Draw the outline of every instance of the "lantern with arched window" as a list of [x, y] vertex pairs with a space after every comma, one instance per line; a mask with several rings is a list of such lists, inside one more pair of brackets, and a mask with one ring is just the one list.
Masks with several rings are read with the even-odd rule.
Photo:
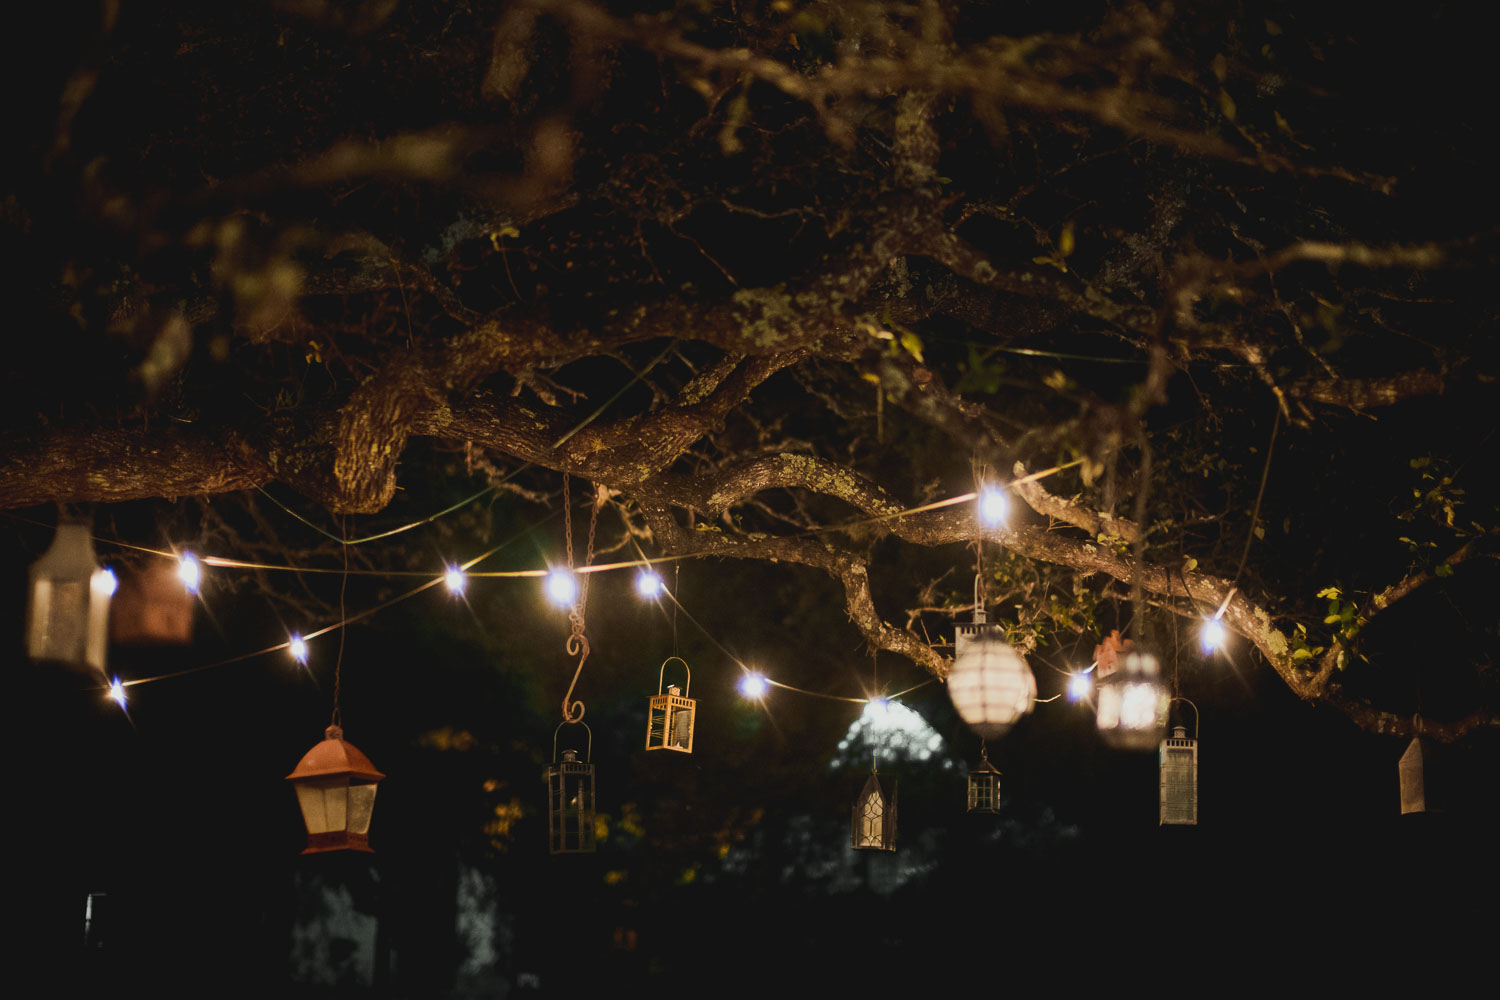
[[[686, 753], [692, 753], [696, 701], [687, 696], [691, 681], [690, 667], [679, 657], [672, 656], [663, 662], [659, 678], [658, 694], [650, 699], [646, 740], [646, 750], [673, 750]], [[682, 664], [685, 674], [685, 686], [670, 685], [663, 691], [665, 666], [674, 660]]]
[[557, 748], [558, 732], [566, 723], [560, 724], [554, 732], [554, 762], [547, 768], [549, 853], [590, 853], [596, 850], [595, 787], [595, 772], [591, 760], [591, 731], [586, 724], [579, 722], [588, 734], [583, 760], [576, 749], [564, 749], [560, 756]]
[[876, 768], [872, 772], [855, 801], [852, 812], [852, 847], [857, 850], [872, 850], [895, 851], [897, 808], [895, 779], [887, 779], [883, 784]]
[[118, 584], [112, 571], [98, 566], [88, 523], [60, 521], [50, 547], [31, 565], [26, 633], [28, 654], [34, 659], [58, 662], [91, 669], [102, 674], [105, 670], [110, 602]]
[[364, 754], [345, 740], [340, 725], [330, 725], [325, 731], [325, 738], [307, 753], [287, 779], [294, 784], [307, 832], [307, 845], [304, 854], [344, 850], [371, 852], [369, 833], [378, 782], [384, 777]]

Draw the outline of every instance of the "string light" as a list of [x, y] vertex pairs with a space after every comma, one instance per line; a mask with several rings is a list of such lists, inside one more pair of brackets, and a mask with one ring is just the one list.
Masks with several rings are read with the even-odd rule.
[[198, 593], [201, 582], [201, 566], [196, 557], [190, 552], [185, 552], [179, 557], [178, 568], [178, 576], [187, 590], [191, 593]]
[[576, 603], [578, 592], [578, 584], [573, 574], [561, 568], [553, 568], [547, 575], [545, 579], [545, 590], [548, 597], [553, 603], [563, 607], [571, 607]]
[[643, 568], [636, 576], [635, 584], [637, 592], [643, 599], [654, 599], [659, 597], [664, 587], [661, 577], [655, 572], [648, 568]]
[[288, 645], [288, 649], [291, 656], [298, 663], [305, 666], [308, 661], [308, 650], [307, 643], [300, 634], [293, 634], [290, 639]]
[[126, 709], [126, 696], [123, 684], [118, 677], [112, 679], [107, 695], [108, 698], [116, 702], [121, 709]]
[[118, 589], [118, 578], [111, 568], [103, 568], [94, 573], [91, 580], [91, 586], [96, 592], [105, 597], [112, 597]]
[[462, 570], [455, 566], [449, 565], [446, 570], [444, 577], [444, 582], [449, 593], [457, 596], [463, 594], [466, 586], [466, 577]]
[[1202, 650], [1206, 654], [1210, 654], [1219, 649], [1224, 645], [1226, 638], [1226, 631], [1224, 626], [1217, 616], [1204, 621], [1199, 633], [1199, 639]]
[[1002, 524], [1008, 519], [1010, 507], [1009, 499], [1003, 489], [994, 485], [987, 485], [980, 491], [978, 502], [980, 518], [986, 525], [995, 526]]
[[738, 689], [742, 696], [750, 699], [759, 700], [765, 696], [769, 688], [769, 682], [762, 674], [755, 672], [746, 672], [738, 683]]
[[1068, 685], [1068, 697], [1070, 701], [1077, 701], [1087, 699], [1092, 692], [1093, 686], [1091, 675], [1085, 671], [1071, 674]]
[[889, 709], [889, 700], [883, 697], [874, 697], [869, 700], [862, 714], [866, 719], [877, 720], [885, 717]]

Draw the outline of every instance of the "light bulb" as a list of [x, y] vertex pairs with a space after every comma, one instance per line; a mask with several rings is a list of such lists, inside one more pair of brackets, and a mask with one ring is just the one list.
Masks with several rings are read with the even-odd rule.
[[559, 568], [550, 571], [545, 578], [545, 588], [548, 598], [554, 603], [563, 607], [572, 607], [576, 601], [578, 590], [578, 584], [573, 574], [566, 570]]
[[889, 710], [889, 701], [883, 697], [875, 697], [868, 701], [862, 714], [868, 719], [881, 720], [886, 716]]
[[108, 692], [107, 697], [114, 701], [123, 709], [126, 707], [126, 696], [122, 682], [117, 677], [112, 679]]
[[444, 584], [451, 595], [462, 595], [466, 586], [466, 577], [462, 570], [455, 566], [449, 566], [446, 570], [444, 577]]
[[1068, 694], [1069, 700], [1078, 701], [1086, 698], [1091, 694], [1093, 685], [1091, 675], [1085, 672], [1071, 674], [1068, 687]]
[[298, 634], [293, 634], [289, 640], [288, 649], [292, 658], [300, 664], [306, 665], [308, 660], [308, 648], [305, 640]]
[[1200, 644], [1205, 654], [1211, 653], [1219, 649], [1224, 645], [1227, 635], [1225, 627], [1218, 618], [1212, 618], [1204, 622], [1199, 634]]
[[103, 568], [94, 573], [91, 580], [91, 585], [95, 593], [105, 597], [111, 597], [116, 593], [118, 586], [118, 578], [111, 568]]
[[642, 598], [655, 599], [660, 595], [664, 588], [663, 582], [658, 574], [648, 568], [644, 568], [637, 574], [635, 583], [637, 592]]
[[188, 591], [196, 594], [199, 590], [201, 582], [201, 567], [195, 556], [190, 552], [184, 552], [179, 558], [178, 575], [183, 584]]
[[768, 690], [769, 684], [767, 680], [763, 675], [753, 672], [746, 672], [741, 678], [738, 684], [738, 689], [744, 697], [752, 699], [759, 699], [764, 697]]
[[978, 502], [980, 518], [986, 525], [997, 526], [1005, 522], [1008, 518], [1010, 503], [1005, 491], [999, 487], [991, 485], [983, 488], [980, 493]]

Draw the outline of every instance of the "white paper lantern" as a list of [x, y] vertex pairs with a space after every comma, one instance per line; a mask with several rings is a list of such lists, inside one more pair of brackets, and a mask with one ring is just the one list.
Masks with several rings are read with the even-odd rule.
[[984, 610], [976, 608], [973, 623], [961, 623], [956, 626], [956, 654], [947, 681], [950, 696], [957, 711], [967, 724], [983, 739], [994, 739], [1004, 735], [1019, 718], [1031, 710], [1036, 696], [1035, 679], [1023, 655], [1006, 641], [1003, 626], [986, 622]]

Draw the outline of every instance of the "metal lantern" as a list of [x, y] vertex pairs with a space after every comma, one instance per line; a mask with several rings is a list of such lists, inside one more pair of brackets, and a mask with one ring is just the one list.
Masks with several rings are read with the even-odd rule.
[[955, 657], [947, 681], [950, 698], [961, 717], [983, 739], [994, 739], [1004, 735], [1019, 718], [1031, 710], [1036, 697], [1036, 682], [1026, 660], [1006, 639], [1002, 625], [987, 622], [985, 610], [976, 602], [973, 623], [957, 623]]
[[877, 770], [873, 770], [855, 802], [852, 811], [852, 847], [857, 850], [872, 850], [895, 851], [897, 813], [896, 779], [889, 779], [888, 788], [882, 785]]
[[344, 739], [341, 727], [331, 724], [325, 731], [325, 738], [307, 753], [286, 780], [293, 781], [309, 839], [303, 854], [342, 850], [371, 851], [368, 837], [378, 782], [384, 777], [364, 754]]
[[176, 567], [164, 561], [155, 561], [137, 572], [124, 575], [115, 599], [110, 624], [111, 639], [120, 644], [186, 644], [191, 642], [195, 604], [194, 595], [185, 585]]
[[1097, 692], [1097, 726], [1104, 741], [1117, 748], [1132, 750], [1148, 750], [1156, 748], [1164, 736], [1169, 704], [1168, 692], [1161, 682], [1160, 666], [1154, 655], [1133, 649], [1130, 640], [1120, 640], [1118, 632], [1114, 632], [1095, 650], [1099, 676]]
[[1198, 763], [1196, 738], [1187, 738], [1185, 726], [1175, 726], [1171, 736], [1161, 742], [1159, 750], [1160, 796], [1160, 825], [1197, 825], [1197, 775]]
[[110, 600], [117, 583], [112, 571], [98, 567], [88, 524], [65, 522], [58, 525], [51, 547], [31, 566], [26, 634], [28, 654], [34, 659], [56, 661], [104, 672]]
[[[692, 753], [696, 701], [687, 696], [691, 680], [690, 667], [679, 657], [673, 656], [664, 661], [659, 676], [658, 694], [650, 699], [646, 740], [646, 750], [671, 750]], [[665, 666], [673, 660], [681, 663], [687, 676], [683, 689], [671, 684], [662, 694]]]
[[1000, 804], [1000, 783], [1001, 773], [988, 761], [986, 749], [982, 748], [980, 763], [969, 771], [967, 812], [998, 813]]
[[563, 750], [559, 759], [557, 748], [557, 734], [564, 722], [554, 732], [554, 762], [547, 768], [549, 854], [592, 853], [596, 848], [595, 809], [595, 771], [591, 761], [591, 731], [587, 725], [580, 722], [588, 734], [587, 747], [583, 761], [578, 759], [578, 751], [573, 749]]
[[1429, 742], [1418, 736], [1412, 740], [1400, 759], [1398, 766], [1400, 790], [1401, 814], [1423, 813], [1440, 811], [1440, 804], [1434, 794], [1431, 770], [1433, 759], [1433, 748]]

